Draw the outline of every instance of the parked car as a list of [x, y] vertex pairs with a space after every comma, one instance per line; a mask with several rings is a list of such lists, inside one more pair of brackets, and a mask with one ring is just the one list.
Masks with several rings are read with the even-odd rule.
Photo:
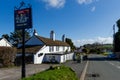
[[112, 53], [110, 54], [108, 54], [107, 58], [110, 59], [117, 59], [116, 54]]

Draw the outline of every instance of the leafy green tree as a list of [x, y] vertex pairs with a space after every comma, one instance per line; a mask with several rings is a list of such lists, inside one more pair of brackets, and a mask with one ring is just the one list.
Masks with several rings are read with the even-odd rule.
[[[10, 39], [12, 43], [13, 41], [13, 44], [19, 44], [17, 43], [22, 42], [22, 36], [23, 38], [22, 34], [22, 30], [18, 30], [14, 32], [11, 32], [10, 35]], [[25, 40], [29, 39], [31, 37], [29, 32], [25, 31]]]
[[89, 53], [89, 50], [87, 48], [83, 48], [85, 49], [82, 49], [82, 53], [83, 52], [87, 54]]
[[65, 39], [66, 43], [68, 43], [70, 45], [71, 49], [71, 51], [74, 51], [76, 47], [74, 45], [71, 39], [67, 38]]
[[117, 23], [118, 31], [119, 32], [115, 32], [117, 33], [114, 35], [114, 51], [116, 52], [120, 52], [120, 19], [115, 23]]
[[117, 23], [118, 31], [119, 33], [120, 31], [120, 19], [115, 23]]
[[10, 36], [7, 34], [3, 34], [2, 37], [8, 40], [9, 42], [10, 40]]
[[114, 39], [114, 51], [116, 52], [120, 52], [120, 32], [119, 31], [115, 34]]

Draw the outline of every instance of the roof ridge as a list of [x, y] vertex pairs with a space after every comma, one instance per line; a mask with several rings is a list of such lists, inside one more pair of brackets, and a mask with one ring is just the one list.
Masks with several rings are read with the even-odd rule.
[[57, 45], [55, 46], [68, 46], [70, 45], [65, 42], [59, 40], [55, 40], [55, 41], [49, 38], [44, 37], [36, 35], [37, 38], [47, 45], [53, 46]]

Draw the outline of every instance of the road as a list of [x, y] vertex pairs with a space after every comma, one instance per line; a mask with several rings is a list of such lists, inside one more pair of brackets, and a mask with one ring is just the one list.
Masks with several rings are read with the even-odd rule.
[[120, 61], [115, 60], [111, 60], [105, 59], [107, 58], [101, 55], [97, 55], [95, 54], [93, 55], [89, 55], [89, 61], [88, 59], [89, 63], [87, 69], [85, 80], [120, 80]]

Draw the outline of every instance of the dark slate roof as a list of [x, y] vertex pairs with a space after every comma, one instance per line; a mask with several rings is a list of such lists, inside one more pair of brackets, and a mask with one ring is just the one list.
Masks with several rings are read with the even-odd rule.
[[49, 38], [42, 37], [40, 36], [35, 36], [44, 43], [46, 44], [44, 45], [53, 46], [68, 46], [70, 45], [65, 42], [59, 40], [55, 40], [55, 41]]

